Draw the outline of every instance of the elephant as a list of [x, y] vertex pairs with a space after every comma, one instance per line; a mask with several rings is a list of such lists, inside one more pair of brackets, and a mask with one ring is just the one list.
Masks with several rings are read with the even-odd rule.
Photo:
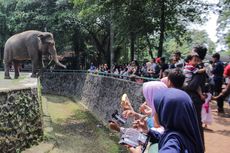
[[3, 61], [4, 65], [5, 73], [5, 79], [11, 79], [9, 72], [11, 64], [13, 64], [15, 71], [15, 78], [16, 80], [19, 76], [19, 61], [27, 60], [31, 60], [32, 64], [32, 73], [31, 77], [36, 77], [37, 69], [37, 68], [42, 67], [42, 56], [50, 54], [52, 58], [55, 62], [58, 65], [64, 68], [66, 68], [66, 66], [60, 63], [57, 57], [55, 42], [52, 33], [33, 30], [28, 30], [30, 31], [26, 31], [14, 35], [7, 40], [5, 44]]

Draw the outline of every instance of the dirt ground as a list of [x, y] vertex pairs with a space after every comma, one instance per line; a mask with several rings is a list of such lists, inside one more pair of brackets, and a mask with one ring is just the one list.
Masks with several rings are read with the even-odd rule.
[[229, 148], [230, 138], [230, 107], [227, 102], [223, 105], [225, 105], [225, 114], [219, 114], [215, 111], [216, 109], [216, 103], [214, 102], [212, 102], [212, 109], [213, 121], [212, 125], [208, 126], [208, 128], [209, 129], [205, 130], [205, 139], [206, 153], [228, 153], [230, 152]]

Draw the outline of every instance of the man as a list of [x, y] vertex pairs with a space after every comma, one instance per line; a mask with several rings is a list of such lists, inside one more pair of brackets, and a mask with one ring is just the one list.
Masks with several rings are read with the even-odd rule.
[[[228, 79], [228, 82], [224, 89], [222, 90], [218, 96], [212, 98], [218, 101], [224, 101], [224, 100], [230, 93], [230, 82]], [[229, 64], [225, 67], [224, 72], [224, 77], [226, 78], [230, 78], [230, 64]]]
[[162, 57], [160, 59], [160, 72], [159, 77], [160, 79], [163, 78], [163, 74], [166, 69], [168, 69], [168, 64], [165, 63], [165, 59], [166, 58]]
[[[212, 58], [213, 64], [213, 68], [212, 73], [214, 76], [213, 75], [214, 87], [214, 91], [216, 95], [219, 95], [220, 94], [222, 90], [223, 78], [224, 66], [222, 62], [220, 60], [220, 54], [218, 53], [214, 53], [216, 54], [213, 54]], [[224, 113], [223, 104], [223, 100], [224, 99], [220, 98], [218, 100], [217, 98], [218, 113]]]
[[184, 61], [185, 60], [181, 59], [181, 52], [180, 51], [176, 51], [174, 55], [176, 63], [174, 64], [176, 68], [183, 68], [184, 66]]
[[156, 63], [156, 59], [154, 58], [152, 59], [151, 60], [151, 67], [153, 71], [153, 77], [156, 78], [157, 78], [160, 70], [158, 64]]

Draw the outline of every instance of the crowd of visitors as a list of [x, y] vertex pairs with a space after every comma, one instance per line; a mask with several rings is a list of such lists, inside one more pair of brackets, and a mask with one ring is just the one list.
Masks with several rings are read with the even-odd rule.
[[[218, 113], [224, 113], [223, 102], [230, 93], [230, 81], [224, 83], [224, 78], [230, 78], [230, 63], [226, 67], [220, 60], [220, 55], [217, 53], [213, 54], [211, 63], [203, 63], [207, 50], [204, 46], [198, 46], [194, 48], [184, 61], [181, 57], [180, 51], [175, 53], [170, 64], [165, 63], [165, 58], [153, 59], [140, 66], [134, 61], [130, 64], [123, 66], [114, 67], [113, 73], [122, 74], [149, 77], [162, 79], [159, 81], [151, 81], [143, 84], [143, 94], [145, 101], [139, 108], [140, 113], [134, 111], [129, 101], [126, 107], [123, 106], [122, 114], [124, 118], [134, 118], [133, 124], [133, 128], [138, 130], [142, 133], [144, 133], [149, 137], [150, 147], [148, 148], [150, 153], [156, 152], [156, 150], [161, 153], [204, 153], [205, 149], [205, 142], [203, 129], [212, 122], [212, 117], [210, 105], [210, 100], [216, 100], [217, 102]], [[138, 146], [134, 147], [127, 145], [131, 153], [139, 153], [143, 152], [143, 143]], [[122, 128], [120, 125], [115, 122], [110, 122], [110, 128], [120, 132]]]

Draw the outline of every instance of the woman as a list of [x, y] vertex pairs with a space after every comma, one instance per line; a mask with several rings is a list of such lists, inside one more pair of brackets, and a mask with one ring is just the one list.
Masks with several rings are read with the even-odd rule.
[[[165, 128], [165, 132], [161, 135], [157, 134], [156, 132], [150, 129], [148, 133], [149, 136], [159, 140], [159, 144], [158, 148], [160, 153], [203, 153], [204, 149], [200, 133], [199, 128], [198, 122], [195, 110], [193, 106], [192, 101], [188, 95], [183, 91], [173, 88], [167, 89], [159, 89], [153, 98], [153, 102], [154, 106], [160, 125]], [[131, 153], [139, 153], [141, 148], [137, 148], [130, 148]]]

